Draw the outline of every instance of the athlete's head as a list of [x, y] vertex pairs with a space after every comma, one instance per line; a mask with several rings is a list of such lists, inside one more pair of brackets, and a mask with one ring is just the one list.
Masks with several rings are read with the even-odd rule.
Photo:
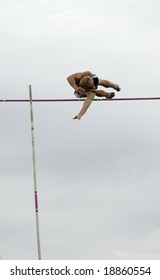
[[80, 87], [84, 88], [85, 90], [89, 89], [93, 89], [94, 85], [93, 83], [93, 79], [89, 76], [86, 76], [82, 78], [80, 82]]

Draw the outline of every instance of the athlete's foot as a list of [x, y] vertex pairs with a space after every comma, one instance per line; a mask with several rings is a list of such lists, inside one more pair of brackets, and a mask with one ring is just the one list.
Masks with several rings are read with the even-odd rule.
[[108, 96], [106, 96], [106, 98], [110, 98], [110, 99], [114, 97], [115, 95], [115, 93], [113, 92], [108, 93]]
[[117, 84], [116, 83], [114, 89], [119, 92], [121, 89], [119, 85]]

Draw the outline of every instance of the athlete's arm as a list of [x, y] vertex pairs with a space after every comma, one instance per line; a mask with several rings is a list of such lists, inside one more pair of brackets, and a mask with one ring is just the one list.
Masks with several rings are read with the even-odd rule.
[[79, 121], [84, 114], [85, 114], [92, 102], [95, 96], [95, 93], [93, 92], [87, 92], [87, 97], [84, 102], [82, 108], [78, 114], [78, 115], [73, 118], [74, 119], [78, 119]]

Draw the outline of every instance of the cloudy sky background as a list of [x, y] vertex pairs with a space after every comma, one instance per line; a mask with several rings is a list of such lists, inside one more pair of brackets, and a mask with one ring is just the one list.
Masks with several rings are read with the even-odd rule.
[[[41, 242], [43, 259], [160, 259], [160, 187], [160, 150], [159, 146], [160, 140], [159, 122], [160, 114], [160, 101], [132, 101], [112, 102], [94, 102], [84, 117], [79, 121], [71, 120], [79, 111], [82, 103], [34, 103], [35, 137]], [[0, 22], [1, 50], [0, 54], [1, 84], [0, 99], [25, 99], [29, 98], [28, 85], [32, 84], [33, 98], [73, 98], [73, 90], [67, 83], [66, 78], [69, 74], [81, 71], [89, 70], [101, 77], [120, 84], [123, 90], [115, 96], [120, 97], [160, 97], [159, 84], [160, 60], [160, 2], [156, 0], [73, 0], [0, 0]], [[32, 154], [29, 103], [8, 103], [0, 102], [0, 113], [1, 134], [0, 141], [0, 255], [2, 259], [37, 259], [32, 166]]]

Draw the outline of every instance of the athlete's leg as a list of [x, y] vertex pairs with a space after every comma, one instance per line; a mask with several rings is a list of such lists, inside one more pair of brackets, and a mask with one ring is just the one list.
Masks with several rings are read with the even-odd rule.
[[95, 96], [101, 97], [110, 98], [114, 97], [115, 94], [113, 92], [109, 93], [104, 91], [105, 90], [96, 90], [95, 94], [97, 95]]
[[107, 88], [112, 88], [118, 91], [122, 90], [121, 89], [119, 85], [115, 83], [109, 82], [111, 81], [99, 79], [99, 85], [100, 85]]

